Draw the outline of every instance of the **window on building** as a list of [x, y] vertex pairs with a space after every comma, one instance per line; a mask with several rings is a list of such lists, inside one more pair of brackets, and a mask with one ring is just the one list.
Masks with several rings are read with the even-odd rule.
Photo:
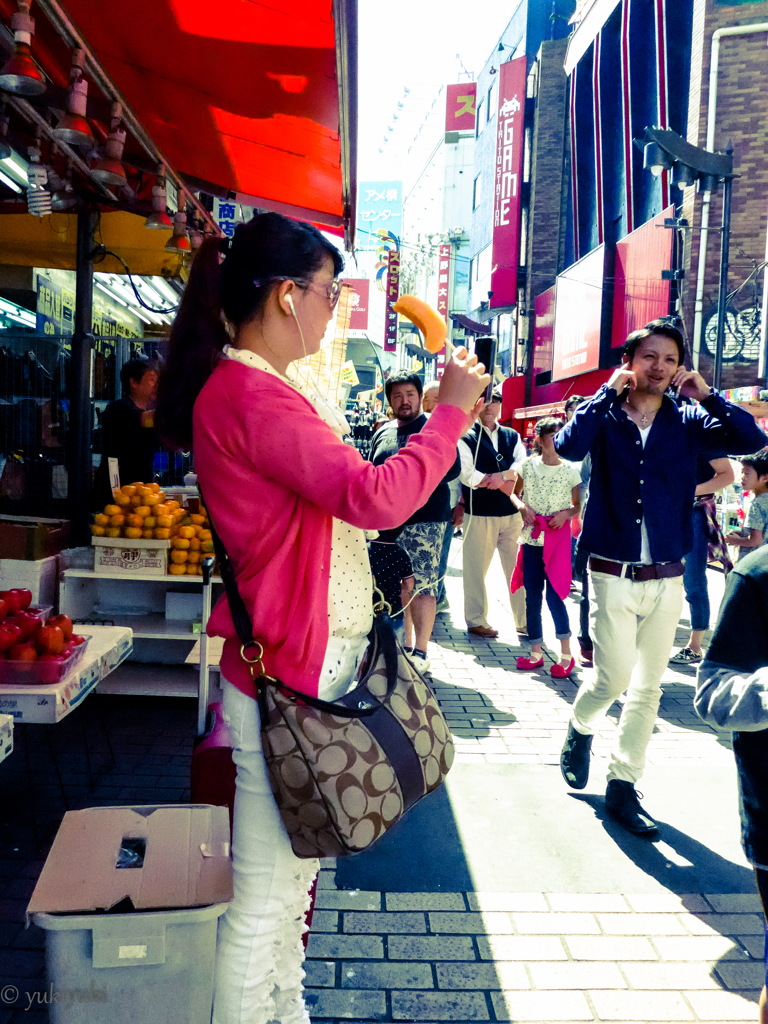
[[482, 174], [475, 177], [473, 185], [473, 211], [479, 207], [482, 197]]
[[498, 77], [495, 77], [488, 91], [487, 98], [487, 103], [486, 120], [490, 121], [496, 112], [498, 104]]
[[480, 133], [484, 124], [483, 117], [482, 118], [484, 101], [485, 100], [481, 99], [478, 104], [476, 118], [476, 138]]

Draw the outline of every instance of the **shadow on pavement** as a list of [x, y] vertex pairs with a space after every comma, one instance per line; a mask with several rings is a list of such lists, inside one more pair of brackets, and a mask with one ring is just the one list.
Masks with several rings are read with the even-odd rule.
[[[658, 836], [642, 837], [633, 835], [614, 822], [607, 814], [602, 796], [569, 792], [571, 798], [591, 805], [604, 830], [629, 859], [646, 873], [682, 899], [683, 906], [691, 912], [701, 910], [697, 894], [716, 893], [757, 893], [753, 872], [747, 867], [733, 863], [668, 823], [658, 819], [659, 831]], [[744, 996], [758, 1002], [753, 983], [734, 984], [721, 979], [715, 972], [731, 978], [741, 969], [740, 964], [751, 966], [748, 956], [755, 957], [755, 951], [748, 950], [741, 961], [723, 956], [716, 960], [710, 972], [721, 987], [728, 990], [738, 986]], [[718, 916], [708, 915], [707, 924], [735, 944], [733, 918], [726, 917], [720, 930]], [[754, 935], [755, 947], [761, 943], [760, 935]]]

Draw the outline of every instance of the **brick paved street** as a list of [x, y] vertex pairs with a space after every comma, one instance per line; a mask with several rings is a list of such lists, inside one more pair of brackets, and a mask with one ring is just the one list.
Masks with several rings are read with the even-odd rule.
[[[313, 1019], [324, 1024], [335, 1021], [452, 1021], [599, 1022], [704, 1021], [754, 1023], [762, 969], [762, 927], [752, 878], [738, 846], [735, 776], [729, 744], [699, 723], [692, 712], [693, 671], [669, 669], [659, 722], [649, 748], [646, 803], [662, 825], [656, 843], [630, 837], [605, 820], [602, 805], [605, 769], [618, 706], [595, 741], [590, 783], [583, 795], [567, 792], [556, 764], [577, 681], [515, 671], [514, 658], [520, 653], [499, 568], [493, 564], [490, 621], [502, 631], [498, 641], [470, 641], [464, 631], [460, 576], [454, 567], [448, 580], [451, 614], [439, 618], [430, 650], [435, 687], [457, 740], [457, 762], [443, 790], [423, 804], [369, 854], [323, 865], [307, 960], [308, 998]], [[0, 985], [17, 985], [22, 1002], [0, 1011], [0, 1024], [42, 1024], [45, 1010], [24, 1010], [23, 992], [44, 990], [43, 932], [22, 926], [26, 904], [67, 800], [69, 806], [186, 801], [195, 712], [192, 701], [96, 695], [58, 726], [17, 728], [15, 752], [0, 768], [3, 797], [0, 848]], [[715, 610], [723, 578], [709, 573]], [[568, 600], [572, 621], [578, 622], [578, 603]]]

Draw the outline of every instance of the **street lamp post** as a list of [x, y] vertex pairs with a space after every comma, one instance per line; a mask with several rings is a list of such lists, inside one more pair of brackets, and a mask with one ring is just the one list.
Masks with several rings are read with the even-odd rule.
[[665, 170], [672, 170], [673, 183], [682, 189], [696, 183], [700, 191], [710, 194], [717, 191], [719, 181], [724, 180], [724, 195], [721, 234], [721, 244], [717, 331], [713, 385], [714, 390], [720, 390], [725, 336], [727, 285], [729, 261], [730, 224], [733, 169], [733, 150], [730, 144], [725, 153], [714, 153], [692, 145], [674, 131], [646, 126], [644, 145], [644, 167], [657, 177]]

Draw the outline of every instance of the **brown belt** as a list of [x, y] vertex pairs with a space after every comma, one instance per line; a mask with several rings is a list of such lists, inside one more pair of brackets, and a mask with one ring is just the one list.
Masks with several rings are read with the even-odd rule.
[[594, 571], [620, 577], [624, 577], [636, 582], [644, 582], [652, 580], [678, 577], [684, 575], [684, 566], [682, 562], [670, 563], [659, 563], [647, 565], [637, 565], [611, 561], [590, 556], [590, 568]]

